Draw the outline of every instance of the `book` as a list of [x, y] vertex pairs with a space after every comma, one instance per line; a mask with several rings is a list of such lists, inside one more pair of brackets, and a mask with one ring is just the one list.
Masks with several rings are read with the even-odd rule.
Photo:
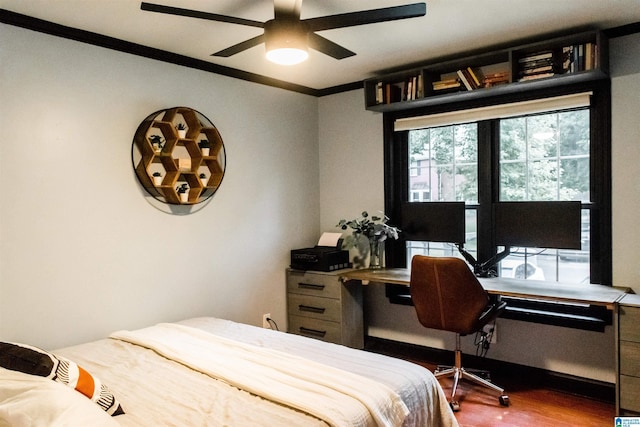
[[484, 77], [481, 70], [479, 69], [474, 69], [470, 67], [467, 67], [467, 71], [469, 75], [470, 75], [476, 86], [477, 87], [482, 87], [483, 83]]
[[423, 98], [424, 96], [424, 83], [423, 76], [421, 73], [419, 76], [418, 74], [417, 89], [417, 98]]
[[381, 82], [377, 82], [376, 85], [375, 104], [380, 104], [384, 103], [384, 98], [383, 83]]
[[540, 51], [542, 52], [537, 52], [523, 57], [518, 60], [519, 63], [524, 63], [539, 60], [545, 59], [549, 59], [553, 57], [553, 52], [549, 51]]
[[585, 59], [584, 70], [591, 70], [597, 67], [597, 59], [596, 50], [597, 46], [593, 43], [585, 43]]
[[448, 78], [450, 79], [446, 79], [432, 82], [432, 85], [434, 89], [440, 88], [455, 87], [459, 87], [460, 85], [460, 81], [456, 78]]
[[390, 103], [398, 102], [402, 100], [402, 88], [396, 84], [392, 83], [387, 83], [385, 86], [385, 103], [389, 104]]
[[541, 73], [532, 75], [528, 75], [523, 77], [518, 80], [519, 82], [526, 81], [534, 80], [538, 79], [551, 77], [555, 75], [555, 73], [551, 72], [549, 73]]
[[457, 89], [461, 87], [461, 84], [459, 80], [455, 79], [449, 79], [447, 80], [440, 81], [434, 82], [432, 84], [434, 92], [435, 91], [443, 90], [448, 89]]
[[454, 83], [441, 85], [436, 85], [433, 87], [434, 91], [442, 90], [444, 89], [459, 88], [461, 87], [461, 83], [459, 82]]
[[412, 100], [412, 90], [413, 82], [411, 78], [408, 78], [404, 86], [404, 92], [402, 100], [405, 101]]
[[469, 91], [473, 90], [475, 88], [474, 87], [470, 82], [465, 73], [463, 70], [457, 70], [457, 73], [459, 77], [465, 88]]
[[539, 68], [545, 66], [553, 65], [554, 63], [553, 58], [548, 58], [540, 60], [530, 61], [520, 64], [520, 68], [522, 69], [526, 69]]
[[414, 100], [418, 98], [418, 76], [413, 76], [409, 78], [407, 92], [407, 100]]
[[597, 61], [597, 45], [593, 43], [589, 42], [588, 43], [565, 46], [562, 49], [561, 68], [560, 73], [572, 73], [582, 71], [592, 70], [598, 66]]
[[545, 65], [540, 67], [534, 68], [528, 68], [521, 70], [521, 74], [525, 75], [536, 74], [544, 72], [549, 72], [553, 70], [553, 66], [551, 65]]
[[485, 76], [483, 80], [483, 87], [490, 87], [498, 85], [503, 84], [509, 83], [509, 73], [505, 71], [506, 72], [499, 72], [491, 74]]
[[572, 72], [571, 71], [573, 59], [573, 46], [566, 46], [562, 48], [562, 73]]

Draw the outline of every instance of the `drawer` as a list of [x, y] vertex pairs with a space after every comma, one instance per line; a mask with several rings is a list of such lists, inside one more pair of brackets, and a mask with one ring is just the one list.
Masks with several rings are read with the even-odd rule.
[[640, 377], [640, 343], [625, 341], [620, 341], [620, 373], [631, 376]]
[[620, 306], [619, 327], [619, 338], [622, 340], [640, 342], [640, 308], [634, 307]]
[[287, 275], [287, 288], [288, 292], [293, 293], [318, 296], [332, 298], [340, 298], [342, 285], [338, 275], [332, 275], [290, 270]]
[[339, 324], [335, 322], [317, 320], [312, 318], [290, 315], [288, 319], [289, 323], [288, 328], [288, 332], [333, 343], [341, 343], [341, 329]]
[[306, 317], [310, 317], [315, 319], [332, 321], [337, 322], [341, 322], [341, 307], [340, 300], [331, 298], [327, 298], [298, 294], [290, 293], [287, 298], [288, 302], [288, 314]]
[[620, 375], [620, 407], [624, 409], [633, 411], [640, 412], [640, 378], [624, 375]]

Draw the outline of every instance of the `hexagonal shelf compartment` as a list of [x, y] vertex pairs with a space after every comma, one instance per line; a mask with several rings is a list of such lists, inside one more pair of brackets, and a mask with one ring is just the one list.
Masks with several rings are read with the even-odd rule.
[[145, 190], [156, 199], [164, 203], [181, 205], [201, 203], [210, 198], [216, 191], [222, 182], [226, 165], [226, 156], [223, 141], [218, 131], [211, 121], [198, 111], [185, 107], [176, 107], [158, 111], [148, 116], [139, 126], [134, 136], [132, 147], [132, 162], [138, 179]]

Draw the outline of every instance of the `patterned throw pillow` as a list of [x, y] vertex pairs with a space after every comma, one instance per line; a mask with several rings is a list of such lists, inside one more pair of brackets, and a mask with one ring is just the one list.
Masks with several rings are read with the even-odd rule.
[[0, 342], [0, 367], [33, 375], [45, 377], [64, 384], [85, 395], [112, 416], [124, 414], [122, 407], [106, 385], [102, 384], [100, 380], [73, 362], [38, 348], [23, 344]]

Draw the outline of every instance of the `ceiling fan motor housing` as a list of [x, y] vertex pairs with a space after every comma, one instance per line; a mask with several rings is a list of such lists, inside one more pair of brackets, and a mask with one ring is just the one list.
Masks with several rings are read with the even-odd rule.
[[275, 49], [294, 49], [307, 50], [308, 42], [308, 36], [309, 30], [307, 25], [300, 21], [286, 20], [268, 20], [264, 25], [265, 40], [266, 50], [269, 51]]

